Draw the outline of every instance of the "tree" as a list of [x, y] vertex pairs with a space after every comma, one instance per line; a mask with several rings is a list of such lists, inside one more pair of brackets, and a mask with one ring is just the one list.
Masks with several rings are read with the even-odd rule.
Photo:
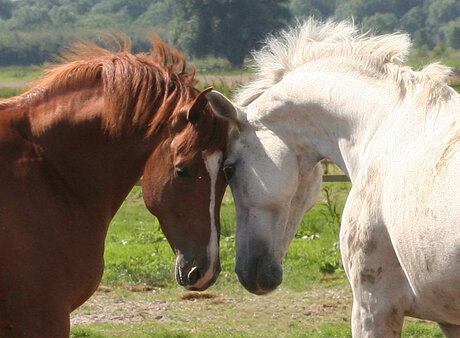
[[377, 13], [395, 13], [397, 8], [396, 0], [351, 0], [351, 10], [355, 18], [362, 21], [366, 17], [372, 16]]
[[428, 14], [426, 22], [429, 28], [434, 40], [436, 44], [446, 40], [444, 26], [449, 22], [456, 19], [460, 16], [460, 2], [457, 0], [438, 0], [436, 1], [432, 1], [428, 8]]
[[172, 5], [171, 1], [157, 1], [159, 2], [152, 3], [144, 13], [136, 20], [136, 24], [141, 24], [142, 26], [146, 26], [167, 25], [173, 18], [173, 12]]
[[433, 45], [433, 40], [430, 33], [429, 33], [427, 28], [421, 28], [414, 32], [413, 37], [413, 42], [416, 47], [419, 48], [426, 50], [426, 49], [433, 48], [434, 44]]
[[11, 16], [13, 7], [13, 3], [9, 0], [0, 0], [0, 18], [3, 19], [9, 19]]
[[50, 56], [76, 39], [95, 37], [93, 30], [115, 32], [124, 32], [133, 39], [133, 51], [145, 51], [151, 46], [145, 36], [152, 31], [158, 33], [163, 39], [178, 46], [191, 56], [198, 57], [212, 55], [226, 58], [235, 67], [240, 67], [251, 49], [258, 48], [261, 41], [269, 33], [277, 30], [294, 17], [304, 18], [312, 15], [322, 20], [334, 16], [338, 19], [354, 19], [356, 25], [382, 33], [404, 30], [412, 35], [415, 46], [426, 52], [438, 45], [437, 52], [442, 52], [443, 48], [460, 48], [460, 0], [246, 0], [41, 0], [0, 0], [0, 63], [13, 64], [42, 63]]
[[100, 14], [118, 14], [119, 17], [124, 17], [131, 21], [134, 20], [147, 10], [151, 2], [150, 0], [132, 0], [128, 1], [122, 0], [105, 0], [94, 6], [93, 9], [94, 12]]
[[270, 32], [280, 29], [290, 17], [290, 13], [287, 6], [288, 0], [267, 0], [263, 1], [253, 0], [226, 0], [224, 3], [224, 15], [216, 28], [217, 38], [214, 44], [215, 50], [225, 57], [236, 67], [241, 67], [245, 58], [251, 50], [257, 47], [259, 42]]
[[426, 16], [422, 8], [418, 6], [412, 8], [407, 12], [403, 15], [400, 21], [400, 25], [402, 29], [411, 34], [413, 34], [418, 30], [424, 27], [425, 26]]
[[213, 24], [214, 16], [220, 12], [220, 5], [217, 1], [203, 0], [187, 0], [174, 3], [175, 16], [174, 23], [175, 30], [173, 38], [175, 43], [179, 45], [189, 53], [197, 57], [201, 57], [212, 53], [213, 49], [213, 39], [214, 35], [213, 28]]
[[16, 29], [27, 27], [31, 28], [31, 26], [35, 28], [51, 22], [48, 13], [48, 9], [44, 7], [33, 5], [35, 6], [24, 6], [20, 7], [13, 11], [13, 14], [10, 20], [8, 20], [8, 24], [9, 28]]
[[421, 9], [422, 5], [423, 7], [424, 0], [396, 0], [396, 16], [400, 18], [402, 17], [408, 12], [415, 7], [419, 7]]
[[175, 3], [176, 23], [177, 28], [174, 40], [191, 54], [197, 56], [203, 56], [211, 53], [227, 58], [234, 67], [241, 67], [245, 58], [251, 49], [256, 48], [258, 43], [268, 32], [279, 29], [291, 15], [288, 9], [288, 0], [267, 0], [263, 1], [257, 0], [187, 0]]
[[455, 20], [450, 21], [445, 27], [445, 34], [447, 38], [448, 45], [453, 48], [456, 49], [460, 49], [460, 17]]
[[460, 15], [460, 3], [456, 0], [437, 0], [439, 1], [434, 1], [429, 5], [428, 12], [427, 22], [430, 26], [435, 27], [439, 27], [439, 23], [448, 23], [449, 21], [457, 19]]
[[349, 20], [352, 16], [353, 18], [353, 10], [352, 6], [351, 1], [343, 1], [338, 3], [337, 7], [335, 9], [334, 15], [337, 19], [342, 20]]
[[63, 6], [59, 7], [55, 6], [50, 10], [49, 15], [50, 16], [53, 23], [57, 25], [64, 25], [76, 22], [77, 18], [77, 15], [75, 7], [67, 5]]
[[306, 17], [313, 16], [317, 18], [324, 19], [333, 16], [336, 5], [337, 0], [290, 0], [290, 9], [292, 16], [297, 17]]
[[375, 31], [373, 32], [381, 34], [384, 33], [390, 33], [394, 31], [394, 29], [397, 25], [398, 20], [395, 14], [391, 13], [377, 13], [373, 15], [365, 17], [362, 22], [362, 25], [365, 29]]

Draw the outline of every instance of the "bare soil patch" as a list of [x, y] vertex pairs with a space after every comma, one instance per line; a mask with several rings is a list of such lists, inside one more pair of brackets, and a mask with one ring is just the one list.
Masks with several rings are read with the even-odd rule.
[[27, 89], [31, 87], [31, 83], [27, 82], [20, 81], [16, 82], [0, 82], [0, 88], [12, 88]]
[[351, 306], [351, 292], [346, 282], [333, 287], [326, 285], [319, 285], [309, 291], [301, 292], [280, 289], [267, 296], [255, 296], [242, 289], [236, 290], [217, 290], [202, 292], [183, 292], [180, 288], [168, 289], [156, 289], [151, 291], [133, 292], [122, 289], [108, 290], [100, 290], [83, 305], [71, 314], [71, 326], [101, 323], [140, 323], [160, 321], [180, 324], [192, 321], [207, 322], [211, 325], [219, 322], [224, 318], [231, 318], [243, 325], [254, 325], [275, 319], [289, 325], [308, 318], [308, 325], [320, 325], [327, 322], [346, 322], [350, 320]]
[[167, 301], [162, 300], [152, 301], [146, 301], [139, 299], [132, 300], [125, 296], [114, 292], [98, 292], [71, 315], [71, 325], [84, 325], [96, 323], [138, 323], [146, 321], [167, 320], [166, 310], [169, 305]]

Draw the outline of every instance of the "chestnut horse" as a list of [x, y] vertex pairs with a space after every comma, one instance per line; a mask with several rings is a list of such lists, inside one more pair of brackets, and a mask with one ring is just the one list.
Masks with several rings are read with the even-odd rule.
[[137, 180], [144, 174], [143, 194], [148, 208], [158, 216], [163, 230], [177, 256], [176, 274], [179, 283], [190, 289], [204, 289], [214, 282], [220, 270], [218, 254], [219, 208], [225, 185], [220, 169], [223, 149], [226, 143], [227, 123], [213, 116], [202, 93], [195, 89], [194, 69], [189, 72], [184, 56], [157, 38], [153, 38], [154, 50], [149, 54], [131, 54], [129, 44], [120, 52], [114, 53], [90, 43], [78, 45], [64, 57], [65, 63], [50, 70], [48, 75], [23, 95], [0, 102], [0, 336], [64, 337], [69, 335], [69, 313], [89, 298], [98, 286], [103, 272], [104, 241], [110, 221]]

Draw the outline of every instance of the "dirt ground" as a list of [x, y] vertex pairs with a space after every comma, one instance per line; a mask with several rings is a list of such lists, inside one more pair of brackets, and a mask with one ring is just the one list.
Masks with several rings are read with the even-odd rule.
[[[212, 337], [217, 332], [219, 337], [229, 336], [240, 337], [306, 337], [314, 333], [316, 337], [350, 337], [352, 294], [346, 279], [334, 279], [311, 285], [308, 291], [292, 291], [282, 287], [267, 296], [257, 296], [250, 294], [240, 286], [212, 287], [206, 292], [185, 292], [180, 287], [166, 288], [155, 288], [144, 291], [142, 287], [135, 292], [124, 288], [104, 288], [100, 290], [82, 306], [71, 314], [71, 325], [77, 330], [95, 330], [101, 332], [106, 336], [135, 337], [139, 336], [146, 337], [157, 336], [180, 337], [193, 336]], [[407, 338], [420, 337], [427, 338], [443, 336], [436, 324], [412, 318], [406, 318], [406, 324], [412, 325], [403, 336]]]
[[[302, 319], [308, 317], [312, 321], [318, 320], [322, 321], [327, 320], [346, 322], [350, 320], [351, 306], [351, 291], [346, 283], [341, 283], [333, 287], [326, 285], [320, 285], [308, 291], [298, 292], [280, 289], [267, 296], [257, 296], [250, 294], [241, 288], [237, 290], [223, 290], [199, 292], [184, 292], [181, 288], [165, 289], [157, 288], [148, 291], [134, 292], [124, 289], [101, 288], [83, 305], [71, 314], [71, 325], [85, 325], [97, 323], [133, 323], [161, 321], [180, 323], [186, 321], [190, 321], [193, 316], [198, 314], [207, 316], [207, 320], [213, 321], [212, 316], [221, 316], [223, 312], [228, 312], [235, 316], [239, 316], [262, 319], [269, 318], [286, 318], [290, 320]], [[218, 306], [223, 311], [205, 311]]]
[[26, 89], [30, 87], [30, 83], [28, 82], [0, 82], [0, 88], [22, 88]]
[[[169, 306], [169, 302], [165, 300], [155, 300], [147, 301], [140, 299], [130, 299], [131, 297], [114, 292], [98, 292], [81, 307], [72, 313], [71, 318], [71, 325], [85, 325], [97, 323], [137, 323], [147, 321], [153, 321], [162, 319], [167, 320], [166, 310]], [[135, 298], [142, 298], [141, 294]]]

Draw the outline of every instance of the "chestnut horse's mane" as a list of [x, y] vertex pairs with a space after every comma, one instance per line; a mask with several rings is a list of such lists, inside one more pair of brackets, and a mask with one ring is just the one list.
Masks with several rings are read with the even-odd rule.
[[154, 133], [174, 113], [174, 108], [186, 104], [196, 96], [198, 91], [192, 87], [198, 82], [195, 78], [195, 68], [187, 64], [185, 56], [176, 49], [166, 44], [157, 35], [150, 37], [153, 48], [149, 53], [131, 54], [131, 41], [125, 37], [122, 45], [118, 42], [119, 52], [114, 52], [87, 41], [77, 43], [65, 51], [60, 58], [61, 63], [47, 70], [47, 75], [36, 83], [31, 89], [19, 96], [0, 101], [0, 110], [16, 107], [23, 107], [32, 106], [51, 99], [57, 95], [80, 88], [102, 86], [105, 105], [103, 120], [108, 131], [116, 135], [132, 132], [137, 128], [148, 128], [150, 133]]

